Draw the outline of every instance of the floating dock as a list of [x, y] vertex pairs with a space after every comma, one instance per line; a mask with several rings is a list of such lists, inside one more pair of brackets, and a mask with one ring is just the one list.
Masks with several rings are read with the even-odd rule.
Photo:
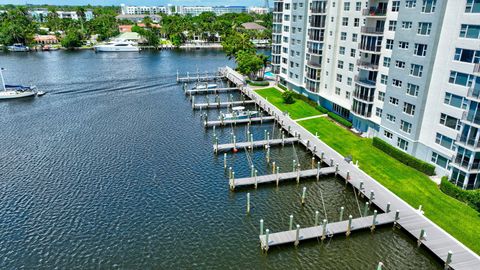
[[278, 173], [266, 175], [234, 179], [230, 179], [230, 187], [232, 190], [237, 187], [253, 185], [257, 186], [258, 184], [271, 183], [277, 183], [277, 184], [281, 181], [294, 180], [295, 178], [298, 182], [301, 178], [315, 177], [319, 178], [318, 177], [322, 175], [333, 174], [337, 170], [333, 167], [324, 167], [324, 168], [305, 170], [298, 170], [290, 172], [282, 173]]
[[189, 95], [202, 94], [214, 94], [228, 92], [234, 91], [238, 91], [239, 89], [235, 87], [230, 87], [226, 88], [213, 88], [197, 89], [187, 90], [186, 89], [185, 94]]
[[257, 123], [261, 123], [265, 122], [272, 121], [276, 118], [272, 116], [266, 116], [264, 117], [256, 117], [241, 119], [229, 120], [225, 120], [205, 121], [204, 123], [205, 127], [221, 126], [225, 126], [233, 124], [234, 125], [238, 124]]
[[[286, 231], [268, 234], [259, 235], [261, 246], [262, 249], [266, 251], [269, 247], [284, 244], [293, 244], [298, 245], [300, 241], [312, 239], [324, 239], [327, 237], [332, 237], [339, 234], [348, 234], [352, 231], [371, 228], [371, 229], [381, 225], [391, 224], [395, 222], [395, 213], [390, 212], [381, 214], [340, 221], [328, 224], [328, 223], [317, 226], [302, 228], [298, 227], [294, 229]], [[268, 244], [267, 241], [267, 236], [268, 238]]]
[[291, 144], [299, 141], [298, 138], [292, 137], [288, 137], [290, 138], [278, 139], [262, 140], [247, 142], [240, 142], [214, 145], [213, 148], [214, 152], [224, 152], [231, 151], [235, 149], [241, 150], [246, 148], [250, 148], [250, 149], [263, 147], [268, 146], [275, 146], [287, 144]]
[[192, 104], [192, 108], [195, 109], [211, 109], [220, 108], [231, 107], [249, 104], [255, 104], [255, 101], [251, 100], [247, 100], [243, 101], [223, 102], [216, 102], [202, 103]]
[[208, 74], [208, 72], [201, 74], [197, 71], [197, 73], [189, 74], [191, 73], [187, 72], [185, 77], [180, 77], [180, 76], [177, 70], [177, 77], [176, 79], [177, 83], [201, 82], [206, 82], [225, 79], [224, 78], [226, 77], [221, 73], [225, 73], [221, 71], [220, 71], [211, 75]]

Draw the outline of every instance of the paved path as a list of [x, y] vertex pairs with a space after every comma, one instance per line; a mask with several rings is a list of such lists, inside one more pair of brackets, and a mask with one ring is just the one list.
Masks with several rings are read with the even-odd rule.
[[297, 122], [305, 120], [308, 120], [317, 118], [326, 117], [329, 115], [325, 114], [320, 114], [322, 115], [317, 115], [303, 118], [297, 119], [294, 120]]

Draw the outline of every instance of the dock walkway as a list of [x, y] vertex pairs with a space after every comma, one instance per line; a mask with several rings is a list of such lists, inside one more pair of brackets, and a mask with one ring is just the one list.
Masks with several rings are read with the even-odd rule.
[[239, 89], [235, 87], [230, 87], [226, 88], [214, 88], [196, 89], [187, 90], [186, 89], [185, 94], [189, 95], [202, 94], [214, 94], [228, 92], [234, 91], [238, 91]]
[[271, 183], [278, 183], [281, 181], [292, 180], [297, 179], [297, 181], [302, 178], [314, 177], [318, 177], [322, 175], [333, 174], [337, 170], [333, 167], [324, 167], [324, 168], [305, 170], [299, 170], [290, 172], [282, 173], [278, 173], [254, 177], [250, 177], [234, 179], [230, 179], [230, 187], [232, 190], [237, 187], [244, 186], [253, 185], [257, 186], [258, 184]]
[[218, 102], [200, 103], [194, 104], [192, 105], [193, 109], [201, 109], [220, 108], [231, 107], [244, 105], [249, 104], [253, 104], [256, 102], [252, 100], [246, 100], [244, 101], [222, 102]]
[[238, 124], [255, 123], [261, 123], [265, 122], [272, 121], [275, 119], [273, 116], [265, 116], [263, 117], [255, 117], [242, 119], [228, 120], [223, 120], [205, 121], [204, 123], [205, 127], [221, 126], [225, 126], [233, 124], [234, 125]]
[[242, 150], [240, 149], [251, 148], [249, 149], [269, 146], [275, 146], [287, 144], [291, 144], [295, 142], [298, 142], [298, 138], [292, 137], [288, 137], [290, 138], [278, 139], [262, 140], [246, 142], [240, 142], [214, 145], [213, 148], [214, 152], [226, 152], [235, 149]]
[[267, 237], [265, 234], [259, 235], [261, 246], [263, 250], [268, 250], [269, 247], [279, 245], [292, 243], [298, 245], [299, 241], [313, 239], [320, 239], [340, 234], [348, 234], [352, 231], [371, 228], [373, 226], [371, 225], [378, 226], [389, 224], [395, 222], [395, 213], [390, 212], [381, 214], [363, 217], [352, 219], [349, 228], [349, 219], [332, 223], [327, 223], [324, 231], [324, 225], [303, 228], [299, 228], [297, 233], [297, 229], [274, 233], [270, 233], [268, 236], [268, 244], [266, 243]]

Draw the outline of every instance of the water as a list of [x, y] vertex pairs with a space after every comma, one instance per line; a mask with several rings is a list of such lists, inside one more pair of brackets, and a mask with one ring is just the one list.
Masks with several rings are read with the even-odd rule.
[[[40, 98], [1, 102], [0, 157], [0, 269], [32, 268], [89, 269], [96, 268], [145, 269], [200, 268], [216, 269], [235, 268], [373, 269], [382, 260], [388, 269], [438, 269], [441, 265], [423, 248], [417, 248], [415, 241], [404, 232], [387, 227], [380, 228], [373, 234], [368, 231], [355, 232], [348, 238], [337, 236], [322, 243], [317, 241], [302, 242], [298, 248], [291, 246], [272, 247], [267, 255], [261, 253], [258, 240], [259, 219], [265, 219], [265, 226], [273, 232], [288, 229], [288, 215], [293, 214], [296, 223], [306, 226], [313, 226], [315, 209], [333, 221], [337, 220], [340, 206], [346, 206], [345, 215], [360, 216], [355, 195], [337, 179], [307, 180], [297, 186], [295, 182], [281, 184], [280, 188], [270, 185], [230, 192], [221, 156], [215, 157], [212, 152], [212, 130], [203, 130], [199, 112], [193, 112], [180, 86], [175, 83], [176, 71], [211, 71], [230, 62], [218, 51], [121, 53], [95, 54], [90, 51], [0, 55], [0, 66], [7, 68], [5, 75], [8, 83], [35, 84], [48, 94]], [[293, 159], [299, 160], [303, 168], [309, 167], [311, 157], [300, 146], [271, 149], [271, 157], [283, 171], [291, 169]], [[251, 174], [246, 154], [242, 151], [234, 155], [229, 154], [229, 166], [233, 166], [238, 178]], [[263, 150], [256, 150], [250, 155], [260, 175], [270, 171]], [[256, 139], [262, 138], [265, 129], [278, 133], [271, 124], [251, 126]], [[231, 128], [215, 130], [221, 143], [229, 141]], [[250, 216], [245, 215], [246, 191], [251, 192], [252, 212]], [[302, 186], [307, 186], [307, 204], [302, 208], [300, 198]], [[239, 141], [244, 140], [245, 126], [234, 129]], [[218, 111], [210, 111], [210, 120], [218, 116]], [[229, 94], [221, 94], [222, 100], [226, 100]], [[321, 195], [326, 203], [323, 209]]]

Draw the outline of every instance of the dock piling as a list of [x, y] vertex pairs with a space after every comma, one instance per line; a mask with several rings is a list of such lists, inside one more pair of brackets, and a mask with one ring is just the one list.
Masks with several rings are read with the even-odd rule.
[[314, 169], [315, 165], [315, 157], [312, 157], [311, 160], [311, 168]]
[[372, 222], [371, 229], [372, 233], [374, 231], [376, 226], [377, 210], [374, 210], [374, 211]]
[[337, 163], [336, 162], [335, 169], [335, 176], [337, 176], [339, 170], [338, 167], [339, 169], [339, 164]]
[[300, 164], [297, 164], [297, 178], [296, 176], [297, 185], [300, 181]]
[[419, 237], [417, 241], [417, 245], [419, 248], [422, 242], [423, 239], [424, 241], [425, 237], [425, 230], [423, 229], [421, 229]]
[[296, 239], [294, 243], [295, 246], [298, 246], [299, 242], [300, 230], [300, 226], [298, 223], [296, 226]]
[[343, 205], [340, 209], [340, 214], [339, 221], [342, 221], [343, 219], [344, 209]]
[[260, 235], [264, 235], [263, 234], [264, 220], [262, 219], [260, 219]]
[[255, 189], [257, 189], [258, 184], [258, 180], [257, 173], [258, 175], [258, 170], [255, 169], [254, 174], [255, 179], [255, 183], [254, 186], [255, 184]]
[[235, 172], [232, 171], [231, 175], [232, 175], [230, 179], [230, 189], [233, 191], [235, 188], [235, 181], [234, 183], [235, 176]]
[[363, 216], [365, 216], [363, 217], [367, 216], [369, 208], [369, 202], [366, 202], [365, 205]]
[[224, 169], [228, 168], [227, 167], [227, 153], [224, 153]]
[[276, 163], [274, 160], [272, 163], [272, 174], [275, 174], [276, 164]]
[[289, 218], [289, 230], [290, 232], [293, 228], [293, 215], [290, 215]]
[[280, 178], [279, 175], [280, 171], [279, 166], [277, 166], [276, 173], [276, 185], [278, 188]]
[[301, 200], [302, 205], [303, 205], [305, 204], [306, 190], [308, 188], [304, 187], [303, 188]]
[[371, 189], [370, 194], [369, 202], [371, 205], [374, 199], [374, 191], [372, 190]]
[[269, 229], [266, 229], [265, 240], [265, 245], [264, 250], [267, 251], [268, 251], [269, 245]]
[[346, 236], [348, 237], [351, 233], [352, 217], [353, 219], [352, 215], [349, 215], [349, 220], [347, 226]]
[[317, 162], [317, 172], [316, 177], [317, 181], [319, 181], [320, 171], [320, 162]]
[[319, 211], [315, 211], [315, 217], [314, 226], [318, 226]]
[[332, 157], [330, 160], [330, 167], [333, 167], [334, 165], [334, 160]]
[[361, 192], [364, 188], [363, 187], [364, 183], [365, 182], [361, 181], [360, 180], [359, 189]]
[[379, 262], [377, 266], [376, 270], [382, 270], [383, 264], [382, 262]]
[[294, 172], [296, 167], [296, 160], [293, 160], [292, 165], [292, 172]]
[[444, 269], [450, 269], [450, 264], [452, 261], [452, 255], [453, 255], [452, 251], [448, 251], [447, 256], [445, 263], [445, 265]]
[[247, 193], [247, 214], [251, 213], [250, 212], [250, 193]]
[[323, 219], [322, 234], [321, 238], [322, 242], [326, 237], [326, 233], [327, 221], [326, 219]]
[[386, 213], [389, 213], [390, 211], [391, 203], [389, 202], [388, 201], [386, 209]]
[[394, 227], [396, 225], [399, 219], [399, 210], [396, 210], [394, 222]]

